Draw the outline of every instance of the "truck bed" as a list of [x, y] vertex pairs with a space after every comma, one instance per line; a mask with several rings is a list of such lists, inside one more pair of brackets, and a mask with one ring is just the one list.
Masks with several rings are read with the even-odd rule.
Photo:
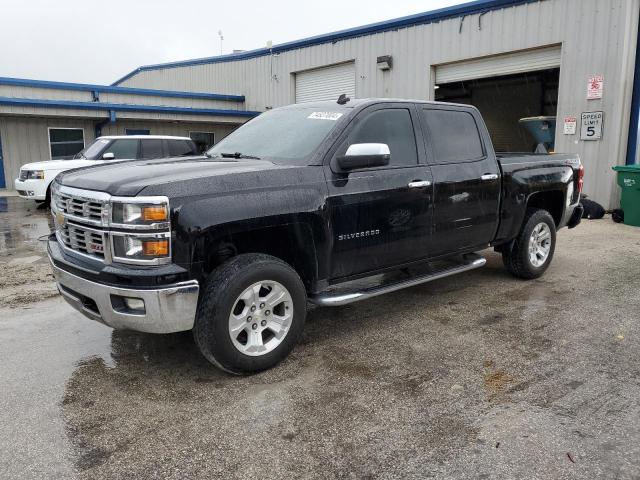
[[572, 167], [579, 164], [579, 156], [576, 154], [548, 154], [519, 152], [504, 153], [496, 154], [498, 161], [505, 171], [509, 171], [533, 168], [538, 168], [552, 166], [566, 165]]

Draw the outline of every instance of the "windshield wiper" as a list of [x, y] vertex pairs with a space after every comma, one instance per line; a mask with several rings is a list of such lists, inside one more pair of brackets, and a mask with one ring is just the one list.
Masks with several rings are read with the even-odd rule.
[[246, 159], [249, 159], [260, 160], [260, 157], [251, 155], [247, 155], [240, 152], [236, 152], [234, 153], [221, 153], [220, 155], [224, 158]]
[[207, 159], [212, 159], [216, 161], [217, 162], [237, 162], [236, 158], [230, 159], [232, 158], [223, 158], [220, 153], [216, 153], [210, 154], [212, 153], [205, 152], [204, 155]]

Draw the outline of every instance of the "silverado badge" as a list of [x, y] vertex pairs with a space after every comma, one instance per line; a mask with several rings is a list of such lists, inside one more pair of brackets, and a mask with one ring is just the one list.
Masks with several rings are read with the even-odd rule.
[[381, 234], [379, 229], [374, 229], [376, 230], [370, 230], [359, 232], [347, 234], [343, 234], [338, 236], [338, 240], [340, 241], [353, 239], [357, 238], [361, 238], [373, 236]]

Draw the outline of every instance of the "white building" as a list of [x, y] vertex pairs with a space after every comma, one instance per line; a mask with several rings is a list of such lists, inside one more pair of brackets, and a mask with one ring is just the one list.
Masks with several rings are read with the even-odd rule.
[[[84, 128], [85, 142], [94, 137], [97, 123], [106, 134], [145, 129], [153, 133], [187, 134], [191, 131], [213, 131], [217, 142], [232, 128], [258, 112], [290, 103], [337, 98], [342, 92], [353, 98], [382, 97], [453, 101], [475, 104], [485, 116], [497, 150], [534, 150], [536, 142], [517, 121], [522, 117], [556, 117], [555, 133], [549, 118], [544, 124], [557, 152], [579, 153], [586, 167], [585, 192], [607, 206], [617, 205], [618, 193], [611, 165], [638, 163], [638, 118], [640, 114], [640, 49], [637, 52], [640, 0], [480, 0], [470, 3], [255, 50], [229, 55], [140, 67], [108, 87], [58, 85], [47, 81], [45, 89], [32, 84], [6, 85], [11, 79], [0, 79], [0, 137], [3, 145], [5, 179], [9, 188], [20, 164], [48, 156], [51, 140], [49, 127]], [[592, 128], [581, 128], [583, 114]], [[10, 103], [11, 97], [24, 103]]]

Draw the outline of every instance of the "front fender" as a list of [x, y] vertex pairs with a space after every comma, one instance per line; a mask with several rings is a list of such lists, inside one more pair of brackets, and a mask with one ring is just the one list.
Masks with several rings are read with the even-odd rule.
[[195, 276], [206, 269], [206, 265], [214, 255], [229, 245], [235, 249], [241, 238], [243, 248], [249, 248], [256, 252], [268, 252], [269, 245], [265, 245], [269, 230], [280, 229], [279, 233], [282, 240], [307, 250], [307, 254], [311, 253], [318, 265], [316, 275], [322, 275], [320, 265], [325, 265], [326, 251], [326, 226], [325, 211], [326, 196], [323, 184], [303, 186], [289, 189], [265, 189], [218, 195], [202, 198], [184, 200], [173, 212], [172, 224], [174, 236], [174, 262], [180, 265], [193, 267]]

